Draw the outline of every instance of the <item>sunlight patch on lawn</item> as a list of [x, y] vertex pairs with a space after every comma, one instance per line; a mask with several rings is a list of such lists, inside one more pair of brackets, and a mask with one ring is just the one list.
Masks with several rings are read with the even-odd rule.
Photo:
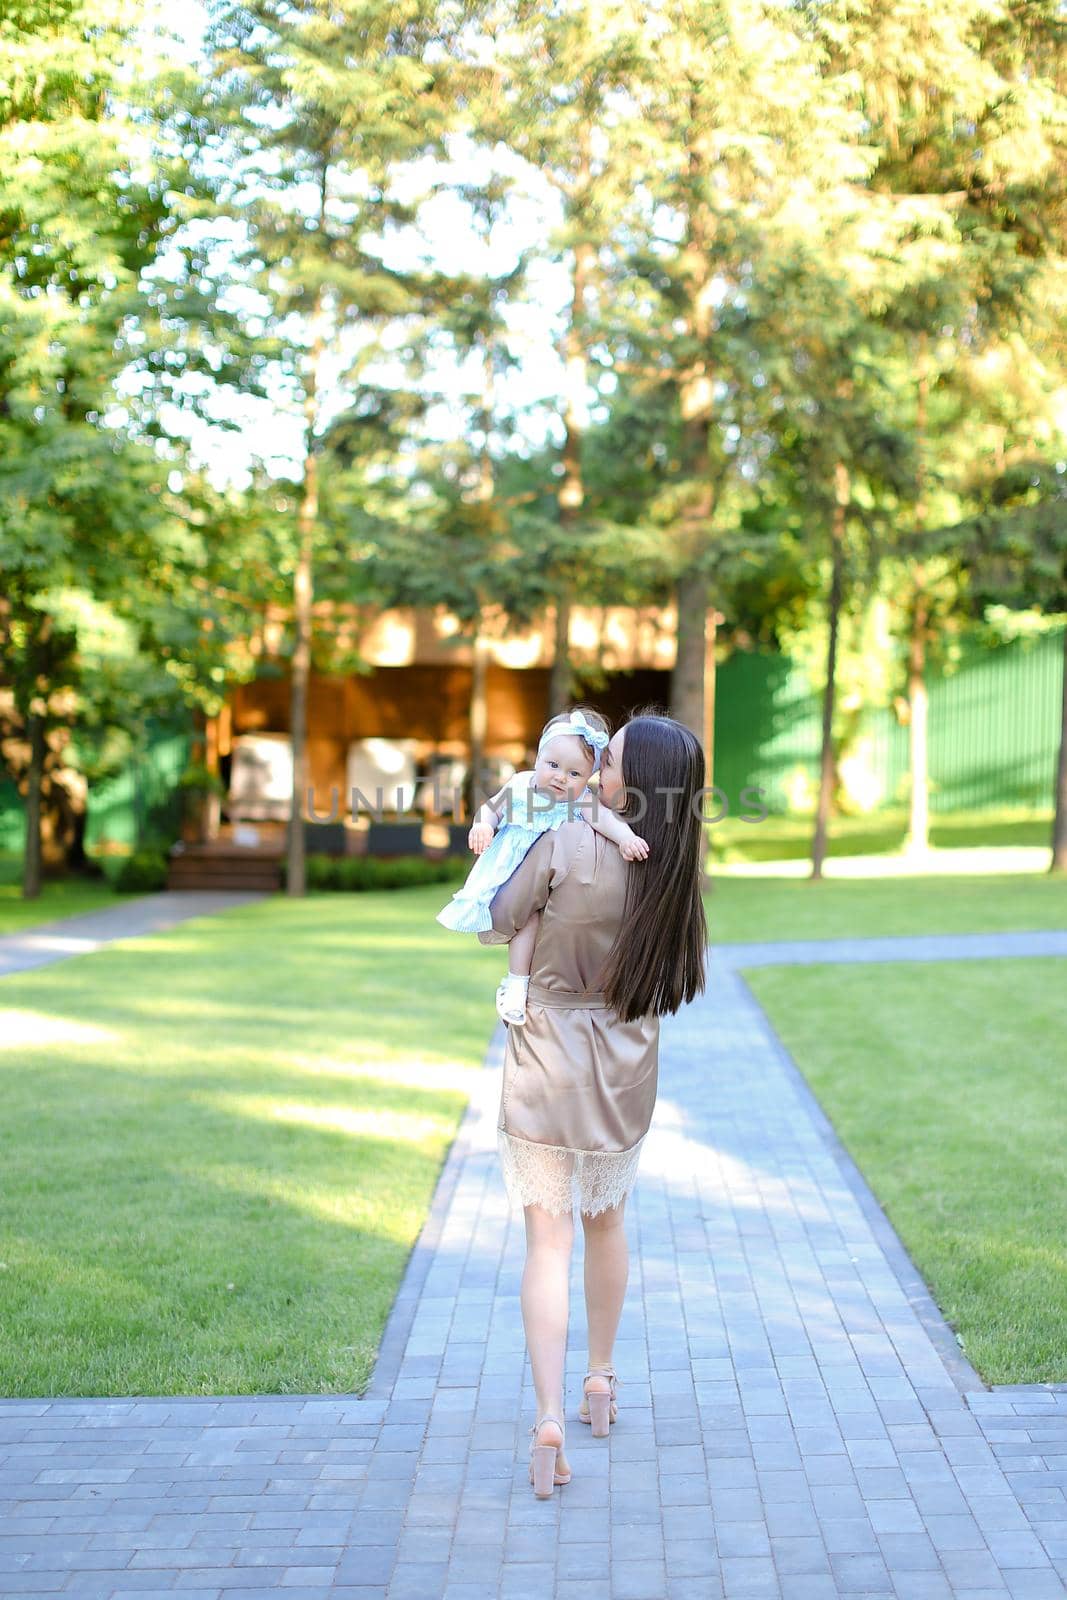
[[[1051, 846], [992, 846], [936, 848], [910, 853], [828, 856], [823, 864], [823, 878], [848, 879], [887, 878], [923, 878], [944, 875], [990, 875], [1045, 874], [1049, 869]], [[763, 861], [716, 861], [713, 871], [717, 875], [744, 878], [807, 878], [811, 871], [811, 859], [798, 858]]]
[[351, 1136], [370, 1138], [394, 1143], [419, 1144], [428, 1139], [437, 1138], [454, 1123], [452, 1117], [343, 1106], [320, 1106], [291, 1101], [280, 1101], [268, 1096], [212, 1093], [201, 1097], [213, 1105], [248, 1119], [329, 1129]]
[[[202, 1185], [211, 1184], [220, 1191], [277, 1204], [294, 1215], [355, 1230], [374, 1232], [375, 1237], [406, 1245], [410, 1243], [425, 1218], [425, 1200], [394, 1194], [365, 1193], [348, 1180], [333, 1189], [312, 1183], [302, 1176], [273, 1176], [261, 1166], [245, 1168], [196, 1163], [196, 1181]], [[439, 1141], [443, 1129], [439, 1125], [433, 1131]]]
[[55, 1045], [103, 1045], [116, 1048], [122, 1040], [119, 1032], [111, 1028], [85, 1022], [79, 1022], [39, 1012], [6, 1008], [0, 1016], [0, 1051], [21, 1048], [39, 1048]]
[[396, 1086], [435, 1090], [451, 1090], [468, 1096], [481, 1069], [424, 1053], [414, 1057], [407, 1055], [395, 1061], [386, 1060], [368, 1061], [354, 1056], [303, 1055], [287, 1052], [282, 1059], [286, 1066], [300, 1069], [311, 1075], [357, 1076]]

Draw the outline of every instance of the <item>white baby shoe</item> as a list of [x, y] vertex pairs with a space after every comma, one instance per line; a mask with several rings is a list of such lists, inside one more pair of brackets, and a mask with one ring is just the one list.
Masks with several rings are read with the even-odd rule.
[[506, 1024], [523, 1025], [526, 1019], [526, 995], [529, 982], [529, 977], [509, 973], [498, 987], [496, 995], [496, 1007], [498, 1015]]

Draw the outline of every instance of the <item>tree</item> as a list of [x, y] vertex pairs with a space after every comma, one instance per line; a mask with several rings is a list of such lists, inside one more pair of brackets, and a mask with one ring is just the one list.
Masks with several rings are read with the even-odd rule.
[[[497, 414], [497, 379], [515, 364], [506, 341], [505, 306], [522, 293], [528, 265], [526, 252], [496, 277], [456, 280], [440, 323], [460, 357], [477, 356], [481, 383], [475, 399], [474, 421], [477, 450], [466, 464], [453, 460], [453, 486], [438, 482], [436, 490], [443, 512], [438, 528], [441, 552], [453, 557], [457, 546], [465, 546], [465, 559], [453, 566], [469, 584], [468, 592], [458, 597], [452, 608], [470, 629], [472, 675], [468, 717], [469, 757], [464, 792], [464, 813], [471, 817], [498, 785], [489, 781], [485, 761], [488, 726], [488, 688], [489, 642], [484, 623], [486, 609], [495, 603], [500, 587], [501, 546], [506, 532], [506, 513], [497, 493], [491, 435], [501, 424]], [[511, 183], [491, 178], [482, 188], [461, 184], [456, 192], [467, 202], [481, 244], [491, 246], [494, 227], [504, 214]]]
[[[926, 547], [941, 551], [962, 577], [974, 615], [983, 615], [993, 603], [1036, 613], [1056, 624], [1067, 623], [1067, 476], [1062, 457], [1055, 462], [1036, 457], [1018, 460], [983, 487], [984, 508], [972, 517], [927, 533]], [[1067, 871], [1067, 625], [1064, 629], [1064, 673], [1057, 764], [1054, 782], [1054, 814], [1049, 872], [1057, 874]], [[1067, 447], [1067, 439], [1059, 438], [1060, 448]]]
[[909, 849], [922, 853], [928, 844], [925, 672], [928, 646], [937, 637], [939, 580], [947, 574], [944, 561], [934, 570], [923, 556], [923, 532], [945, 524], [945, 492], [960, 501], [989, 474], [972, 458], [971, 443], [1003, 425], [999, 447], [1031, 454], [1030, 432], [1045, 405], [1038, 380], [1024, 405], [1009, 406], [983, 382], [982, 367], [999, 347], [1038, 372], [1058, 328], [1062, 358], [1064, 226], [1067, 216], [1067, 37], [1062, 6], [1050, 0], [1006, 7], [986, 0], [950, 0], [933, 10], [919, 0], [901, 0], [890, 9], [872, 0], [834, 0], [799, 7], [812, 36], [822, 43], [828, 75], [859, 85], [860, 104], [880, 159], [867, 184], [872, 200], [897, 216], [883, 319], [901, 341], [894, 411], [915, 439], [912, 493], [901, 495], [899, 533], [913, 554], [905, 619], [911, 768]]
[[548, 8], [520, 0], [520, 4], [489, 5], [481, 16], [482, 38], [491, 44], [491, 62], [471, 107], [471, 118], [479, 141], [487, 151], [500, 142], [532, 166], [559, 197], [563, 217], [545, 245], [549, 260], [567, 256], [571, 283], [559, 348], [564, 371], [559, 460], [552, 464], [559, 529], [550, 569], [554, 635], [547, 715], [562, 712], [573, 695], [573, 675], [569, 658], [569, 628], [574, 589], [587, 572], [583, 446], [589, 424], [590, 306], [600, 293], [599, 260], [624, 205], [636, 150], [617, 107], [637, 63], [642, 20], [627, 2]]
[[707, 635], [711, 578], [751, 491], [738, 471], [747, 454], [721, 413], [752, 378], [751, 345], [739, 331], [749, 288], [771, 257], [782, 229], [800, 227], [843, 178], [863, 179], [871, 160], [858, 141], [859, 121], [817, 71], [816, 55], [787, 9], [748, 0], [721, 0], [697, 9], [667, 0], [647, 26], [629, 93], [632, 127], [641, 152], [626, 176], [633, 199], [612, 249], [610, 312], [597, 327], [598, 363], [618, 379], [634, 378], [647, 389], [667, 388], [675, 407], [678, 438], [670, 487], [678, 635], [671, 708], [704, 740], [706, 736], [706, 682], [711, 664]]
[[420, 205], [399, 200], [390, 189], [399, 166], [429, 152], [445, 154], [444, 135], [452, 124], [461, 87], [448, 51], [455, 18], [427, 0], [389, 9], [367, 0], [311, 0], [297, 9], [277, 0], [218, 6], [211, 38], [220, 91], [219, 116], [227, 121], [223, 144], [235, 176], [227, 202], [247, 223], [246, 283], [259, 294], [255, 317], [276, 342], [270, 366], [278, 408], [294, 419], [300, 439], [300, 495], [291, 560], [294, 617], [290, 723], [294, 779], [288, 843], [287, 891], [291, 896], [305, 893], [304, 818], [308, 779], [306, 735], [315, 569], [323, 534], [320, 500], [320, 470], [328, 428], [357, 410], [368, 367], [382, 352], [376, 336], [393, 321], [416, 318], [439, 304], [440, 283], [432, 274], [395, 268], [386, 263], [390, 229], [415, 221]]
[[[48, 12], [30, 0], [12, 0], [0, 23], [6, 68], [0, 92], [0, 562], [5, 577], [0, 612], [0, 658], [11, 696], [7, 749], [26, 798], [28, 833], [22, 892], [33, 897], [40, 888], [42, 787], [79, 721], [85, 734], [109, 724], [117, 714], [115, 688], [121, 683], [127, 719], [139, 706], [173, 704], [181, 693], [143, 640], [139, 620], [172, 596], [182, 550], [191, 543], [166, 500], [169, 463], [145, 394], [121, 404], [117, 382], [150, 344], [161, 374], [186, 322], [177, 318], [165, 329], [166, 310], [184, 291], [182, 260], [150, 287], [146, 276], [206, 193], [190, 166], [197, 140], [196, 87], [190, 74], [162, 63], [136, 9], [71, 1]], [[122, 617], [132, 618], [128, 644], [114, 651], [100, 640], [124, 635]], [[126, 661], [113, 677], [105, 662]]]

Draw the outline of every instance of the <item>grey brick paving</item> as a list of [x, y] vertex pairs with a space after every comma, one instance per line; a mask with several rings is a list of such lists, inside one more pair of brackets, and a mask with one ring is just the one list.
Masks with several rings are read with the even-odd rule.
[[135, 897], [122, 897], [115, 905], [47, 923], [0, 937], [0, 976], [44, 966], [77, 955], [86, 954], [119, 940], [158, 932], [194, 917], [211, 914], [267, 897], [262, 891], [170, 891]]
[[[748, 989], [738, 969], [759, 963], [760, 946], [715, 950], [708, 995], [664, 1024], [660, 1099], [628, 1221], [634, 1253], [618, 1349], [621, 1415], [609, 1441], [596, 1441], [574, 1420], [567, 1431], [575, 1478], [548, 1503], [532, 1499], [525, 1468], [533, 1401], [520, 1324], [521, 1219], [508, 1214], [493, 1142], [504, 1031], [498, 1030], [387, 1327], [373, 1383], [367, 1395], [0, 1400], [0, 1600], [35, 1594], [110, 1600], [174, 1597], [312, 1600], [668, 1600], [774, 1596], [784, 1600], [1036, 1600], [1067, 1595], [1067, 1387], [984, 1387], [970, 1367], [885, 1218]], [[891, 944], [886, 958], [950, 959], [974, 954], [1067, 953], [1067, 936], [1006, 935], [994, 940], [855, 941], [844, 954]], [[568, 1411], [573, 1416], [584, 1359], [579, 1235], [568, 1363]], [[773, 946], [775, 960], [843, 958], [825, 946]]]
[[1067, 956], [1067, 929], [989, 933], [967, 933], [814, 940], [773, 941], [725, 946], [715, 951], [716, 956], [735, 970], [766, 965], [915, 960], [955, 960], [1034, 956]]

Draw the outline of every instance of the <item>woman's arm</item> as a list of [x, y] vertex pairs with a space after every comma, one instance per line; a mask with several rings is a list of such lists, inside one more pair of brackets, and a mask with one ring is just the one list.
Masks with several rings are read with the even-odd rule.
[[494, 930], [478, 932], [477, 937], [482, 944], [507, 943], [526, 923], [533, 912], [545, 907], [550, 892], [564, 877], [571, 863], [571, 854], [560, 840], [563, 829], [546, 831], [539, 836], [509, 878], [498, 888], [490, 907]]

